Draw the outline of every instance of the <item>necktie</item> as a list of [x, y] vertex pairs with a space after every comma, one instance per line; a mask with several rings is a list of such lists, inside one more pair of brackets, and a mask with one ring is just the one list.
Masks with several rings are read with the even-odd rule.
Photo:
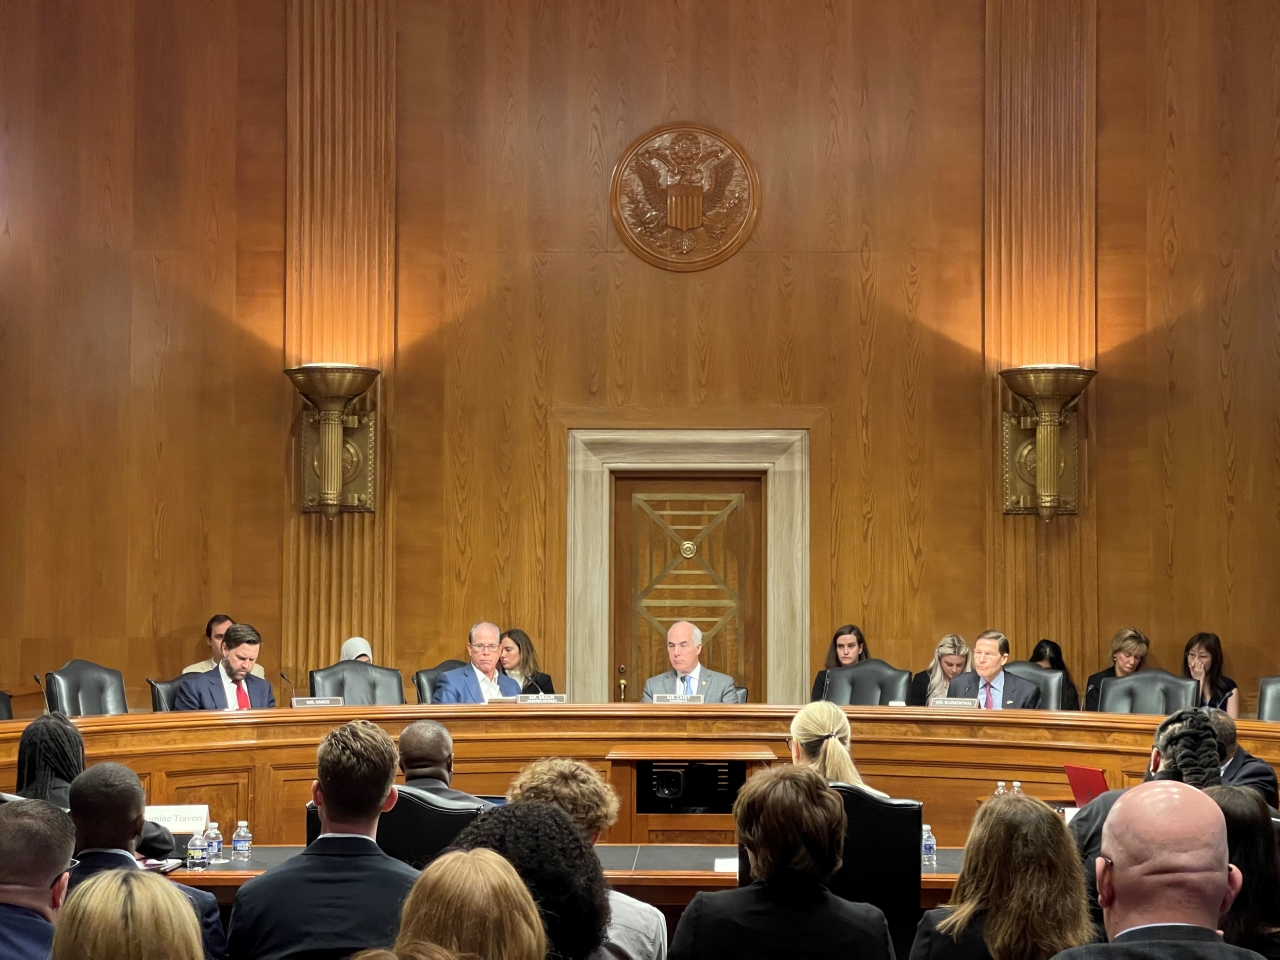
[[247, 691], [242, 680], [235, 683], [236, 688], [237, 706], [237, 710], [247, 710], [251, 707]]
[[994, 709], [994, 705], [992, 687], [989, 682], [984, 682], [986, 693], [984, 705], [984, 709], [990, 710]]
[[683, 679], [685, 687], [684, 694], [687, 695], [692, 695], [692, 679], [691, 675], [684, 675], [682, 679]]

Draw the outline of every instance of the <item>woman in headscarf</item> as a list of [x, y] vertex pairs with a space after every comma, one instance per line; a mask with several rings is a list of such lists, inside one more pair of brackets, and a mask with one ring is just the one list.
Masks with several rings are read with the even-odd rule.
[[363, 637], [351, 637], [342, 645], [340, 661], [355, 660], [372, 664], [372, 650], [370, 644]]

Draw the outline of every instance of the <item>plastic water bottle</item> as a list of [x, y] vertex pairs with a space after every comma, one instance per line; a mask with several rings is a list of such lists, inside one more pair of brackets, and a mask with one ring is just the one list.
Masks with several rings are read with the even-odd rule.
[[1012, 793], [1015, 795], [1023, 795], [1023, 792], [1020, 781], [1014, 781], [1012, 785]]
[[209, 826], [204, 835], [207, 846], [207, 851], [209, 863], [224, 863], [228, 862], [223, 856], [223, 839], [217, 822], [210, 822]]
[[204, 870], [208, 864], [208, 845], [201, 831], [197, 831], [192, 837], [188, 844], [187, 853], [187, 869], [192, 870]]
[[248, 821], [239, 821], [235, 832], [232, 838], [232, 861], [248, 861], [251, 857], [252, 835], [248, 828]]
[[929, 824], [923, 824], [922, 833], [921, 857], [922, 867], [926, 869], [937, 868], [937, 843]]
[[1006, 788], [1005, 781], [998, 781], [997, 787], [993, 795], [993, 796], [997, 797], [1008, 795], [1008, 791]]

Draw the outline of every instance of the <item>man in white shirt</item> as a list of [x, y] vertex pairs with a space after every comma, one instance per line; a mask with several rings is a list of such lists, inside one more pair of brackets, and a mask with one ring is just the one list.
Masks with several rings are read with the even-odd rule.
[[432, 703], [486, 703], [495, 698], [517, 697], [520, 692], [520, 684], [500, 671], [498, 652], [500, 637], [500, 629], [492, 622], [480, 622], [472, 627], [468, 636], [468, 654], [471, 662], [466, 666], [443, 673], [437, 678], [432, 697]]
[[702, 695], [704, 703], [739, 703], [734, 679], [701, 666], [702, 632], [689, 621], [679, 621], [669, 628], [667, 638], [667, 651], [671, 669], [647, 680], [644, 687], [642, 702], [652, 702], [655, 694]]

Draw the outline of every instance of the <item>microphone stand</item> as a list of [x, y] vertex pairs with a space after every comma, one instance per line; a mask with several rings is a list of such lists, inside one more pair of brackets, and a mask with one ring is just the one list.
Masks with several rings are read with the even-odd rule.
[[48, 704], [47, 692], [38, 674], [33, 674], [33, 678], [41, 689], [45, 704], [45, 709], [44, 711], [46, 714], [50, 712]]
[[291, 690], [291, 708], [292, 706], [292, 701], [296, 696], [296, 689], [292, 680], [287, 676], [282, 669], [279, 673], [280, 678], [288, 682]]

